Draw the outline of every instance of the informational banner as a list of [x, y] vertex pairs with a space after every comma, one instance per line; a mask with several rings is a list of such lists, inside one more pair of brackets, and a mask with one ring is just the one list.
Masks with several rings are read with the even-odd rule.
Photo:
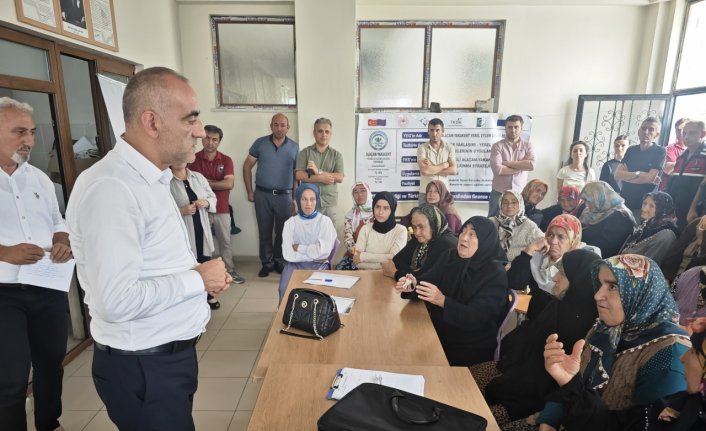
[[[439, 118], [444, 122], [444, 142], [454, 145], [458, 171], [457, 175], [449, 177], [450, 190], [456, 201], [483, 202], [489, 199], [493, 174], [489, 165], [491, 146], [496, 142], [504, 138], [505, 132], [504, 128], [505, 120], [492, 113], [381, 113], [359, 114], [356, 153], [356, 181], [365, 181], [369, 184], [372, 192], [389, 191], [400, 201], [418, 201], [420, 172], [417, 162], [417, 147], [428, 140], [427, 126], [430, 119]], [[522, 139], [528, 140], [531, 129], [531, 117], [523, 115]]]

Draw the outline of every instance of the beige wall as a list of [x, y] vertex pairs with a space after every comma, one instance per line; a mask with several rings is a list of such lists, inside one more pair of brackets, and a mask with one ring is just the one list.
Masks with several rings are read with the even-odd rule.
[[113, 0], [115, 14], [119, 48], [120, 52], [114, 52], [88, 44], [60, 35], [18, 22], [16, 12], [14, 0], [0, 0], [0, 21], [8, 23], [22, 27], [79, 45], [87, 47], [95, 51], [107, 53], [125, 60], [148, 67], [158, 65], [166, 66], [177, 70], [181, 68], [181, 63], [179, 45], [179, 38], [176, 13], [177, 7], [174, 0]]

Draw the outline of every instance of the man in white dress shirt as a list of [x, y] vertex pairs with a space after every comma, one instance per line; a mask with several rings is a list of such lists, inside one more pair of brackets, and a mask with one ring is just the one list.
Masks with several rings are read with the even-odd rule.
[[197, 139], [204, 136], [196, 94], [184, 77], [167, 68], [148, 68], [131, 78], [123, 96], [123, 108], [126, 130], [113, 149], [100, 161], [80, 175], [73, 189], [66, 214], [80, 281], [91, 316], [91, 330], [95, 343], [92, 372], [95, 385], [112, 421], [122, 430], [195, 430], [191, 410], [197, 383], [197, 363], [195, 345], [211, 315], [205, 293], [217, 294], [226, 289], [232, 280], [220, 258], [199, 265], [190, 248], [186, 230], [169, 188], [172, 175], [168, 165], [187, 161], [193, 157]]
[[62, 364], [66, 351], [68, 327], [68, 311], [67, 294], [62, 291], [18, 283], [18, 274], [21, 265], [32, 264], [43, 258], [46, 250], [54, 262], [67, 262], [71, 257], [71, 251], [63, 218], [60, 213], [53, 184], [47, 175], [27, 162], [34, 144], [35, 125], [32, 116], [33, 110], [31, 106], [3, 96], [0, 100], [0, 328], [3, 332], [3, 345], [0, 349], [0, 430], [27, 430], [25, 407], [30, 364], [33, 368], [33, 383], [35, 428], [40, 431], [63, 430], [57, 421], [61, 415], [61, 400], [63, 369]]

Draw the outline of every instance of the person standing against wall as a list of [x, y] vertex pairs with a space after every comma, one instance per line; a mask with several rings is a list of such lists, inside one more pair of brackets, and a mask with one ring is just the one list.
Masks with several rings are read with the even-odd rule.
[[428, 141], [418, 146], [417, 151], [417, 161], [420, 171], [419, 205], [426, 203], [426, 199], [427, 185], [432, 181], [437, 180], [442, 181], [449, 189], [449, 183], [448, 176], [457, 175], [457, 168], [455, 150], [453, 145], [443, 140], [444, 130], [444, 124], [442, 120], [438, 118], [434, 118], [428, 122]]

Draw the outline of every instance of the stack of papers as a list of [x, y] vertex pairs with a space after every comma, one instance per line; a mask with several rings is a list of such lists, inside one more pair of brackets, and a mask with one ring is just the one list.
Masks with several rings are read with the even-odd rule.
[[336, 274], [332, 273], [314, 272], [308, 279], [304, 280], [304, 284], [309, 284], [326, 286], [349, 289], [360, 279], [360, 277], [343, 275]]
[[75, 262], [73, 258], [64, 263], [55, 263], [51, 260], [49, 252], [45, 252], [45, 256], [34, 264], [21, 265], [18, 274], [18, 282], [22, 284], [26, 284], [68, 292], [70, 288]]
[[423, 375], [415, 375], [403, 374], [380, 371], [368, 370], [349, 368], [342, 368], [337, 373], [327, 395], [327, 399], [332, 399], [339, 400], [349, 392], [361, 384], [366, 383], [376, 383], [395, 388], [421, 396], [424, 396], [424, 387], [425, 381]]
[[339, 314], [345, 315], [349, 314], [353, 305], [355, 301], [355, 298], [341, 297], [332, 295], [331, 297], [334, 301], [336, 305]]

